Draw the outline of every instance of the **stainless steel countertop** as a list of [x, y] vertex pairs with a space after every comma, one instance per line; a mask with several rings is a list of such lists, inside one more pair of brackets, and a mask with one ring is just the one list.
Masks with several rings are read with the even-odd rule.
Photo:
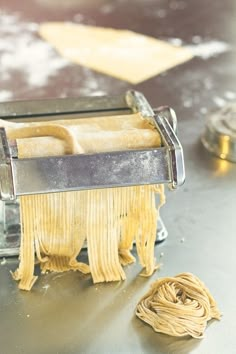
[[[117, 353], [148, 353], [183, 354], [187, 353], [208, 354], [236, 353], [236, 344], [235, 340], [236, 326], [235, 316], [236, 312], [235, 297], [236, 290], [235, 279], [236, 260], [234, 254], [236, 243], [236, 165], [210, 156], [200, 144], [199, 139], [204, 124], [199, 120], [179, 122], [179, 135], [184, 147], [187, 179], [185, 185], [177, 191], [167, 193], [167, 203], [163, 209], [162, 215], [169, 232], [168, 240], [156, 246], [156, 256], [163, 264], [163, 268], [148, 279], [137, 276], [142, 268], [137, 264], [126, 267], [127, 280], [123, 282], [92, 285], [91, 278], [76, 272], [42, 275], [30, 293], [18, 290], [17, 285], [12, 279], [9, 271], [16, 269], [17, 259], [7, 259], [6, 264], [0, 266], [0, 354], [34, 354]], [[185, 271], [194, 273], [204, 281], [216, 299], [223, 316], [221, 321], [212, 321], [207, 328], [204, 339], [200, 340], [188, 338], [179, 339], [156, 333], [148, 326], [135, 317], [134, 310], [138, 301], [157, 277], [171, 276]], [[160, 258], [161, 251], [165, 255]], [[81, 258], [86, 258], [85, 252]]]
[[[222, 41], [230, 46], [231, 50], [212, 57], [207, 60], [198, 57], [163, 74], [146, 81], [134, 87], [145, 95], [153, 106], [170, 105], [176, 110], [180, 122], [179, 131], [185, 151], [187, 182], [179, 191], [168, 193], [168, 202], [161, 213], [169, 232], [169, 238], [156, 248], [157, 260], [162, 251], [163, 268], [148, 279], [137, 277], [141, 267], [137, 264], [126, 268], [127, 280], [119, 284], [103, 284], [92, 286], [90, 278], [74, 272], [61, 275], [50, 274], [40, 277], [31, 293], [19, 291], [9, 272], [17, 267], [17, 260], [7, 260], [6, 265], [0, 265], [0, 354], [36, 354], [119, 353], [232, 354], [236, 353], [235, 335], [236, 331], [235, 278], [236, 261], [234, 255], [236, 240], [236, 166], [211, 157], [198, 143], [203, 124], [199, 119], [223, 103], [229, 101], [235, 93], [236, 72], [235, 67], [235, 22], [236, 0], [215, 1], [195, 0], [152, 0], [146, 1], [128, 0], [70, 0], [66, 1], [26, 0], [0, 0], [1, 14], [12, 20], [15, 32], [7, 33], [4, 21], [0, 29], [1, 37], [8, 43], [16, 43], [16, 38], [25, 41], [26, 26], [45, 21], [74, 21], [101, 26], [128, 29], [161, 39], [178, 38], [186, 45], [192, 45], [196, 36], [203, 42]], [[199, 276], [207, 285], [215, 297], [224, 316], [220, 322], [214, 321], [208, 326], [204, 340], [178, 339], [154, 333], [152, 329], [134, 317], [134, 309], [139, 299], [148, 289], [150, 284], [159, 276], [174, 275], [183, 271], [189, 271]], [[120, 94], [131, 88], [130, 84], [98, 73], [85, 70], [79, 66], [71, 64], [59, 71], [40, 86], [29, 85], [27, 78], [28, 72], [23, 65], [16, 70], [10, 67], [5, 78], [1, 77], [0, 88], [13, 99], [29, 99], [86, 95], [101, 90], [108, 94]], [[37, 34], [30, 31], [30, 38], [37, 38]]]

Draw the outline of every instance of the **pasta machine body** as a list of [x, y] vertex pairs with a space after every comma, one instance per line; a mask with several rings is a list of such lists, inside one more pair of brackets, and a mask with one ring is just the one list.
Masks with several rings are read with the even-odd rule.
[[[0, 103], [0, 119], [23, 121], [32, 121], [97, 117], [101, 117], [135, 113], [139, 112], [143, 119], [150, 119], [161, 136], [161, 146], [157, 148], [142, 149], [73, 155], [18, 159], [17, 152], [17, 146], [15, 141], [8, 141], [4, 127], [0, 129], [0, 256], [9, 256], [18, 254], [19, 250], [20, 234], [19, 196], [46, 193], [62, 192], [100, 188], [122, 187], [136, 185], [158, 184], [163, 183], [168, 184], [173, 190], [184, 184], [185, 176], [184, 163], [182, 146], [177, 137], [177, 121], [175, 113], [171, 108], [164, 106], [154, 110], [146, 99], [140, 92], [130, 90], [124, 95], [57, 99], [30, 101], [20, 101]], [[167, 231], [161, 219], [158, 226], [157, 241], [161, 241], [167, 237]], [[57, 172], [60, 165], [60, 173]]]

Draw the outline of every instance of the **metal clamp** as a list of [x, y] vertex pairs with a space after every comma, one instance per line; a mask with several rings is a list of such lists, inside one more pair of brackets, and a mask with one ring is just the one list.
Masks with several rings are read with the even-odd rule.
[[169, 158], [170, 164], [169, 166], [171, 178], [170, 188], [175, 189], [183, 184], [185, 180], [185, 172], [183, 150], [180, 142], [177, 137], [177, 118], [174, 110], [167, 106], [161, 106], [157, 108], [153, 109], [152, 108], [142, 93], [133, 90], [129, 90], [126, 95], [126, 101], [128, 105], [135, 112], [140, 112], [144, 118], [150, 118], [152, 117], [159, 132], [161, 136], [164, 146], [168, 149], [169, 153]]
[[7, 200], [14, 200], [15, 198], [14, 184], [13, 177], [11, 160], [11, 156], [9, 147], [5, 130], [4, 128], [0, 128], [0, 177], [1, 175], [0, 182], [0, 199], [4, 201]]

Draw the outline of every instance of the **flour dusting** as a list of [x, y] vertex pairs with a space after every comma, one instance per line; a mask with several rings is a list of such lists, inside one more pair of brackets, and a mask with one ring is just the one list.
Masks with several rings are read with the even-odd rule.
[[[101, 86], [98, 80], [95, 79], [94, 74], [90, 69], [84, 67], [82, 70], [83, 70], [83, 73], [85, 85], [80, 88], [80, 95], [85, 96], [102, 96], [107, 94], [107, 91], [103, 90], [101, 90]], [[106, 85], [102, 85], [103, 89], [105, 86]]]
[[[40, 94], [40, 88], [45, 89], [51, 83], [51, 79], [62, 74], [60, 70], [72, 64], [62, 57], [54, 50], [52, 46], [38, 36], [39, 25], [36, 23], [23, 22], [17, 13], [13, 14], [1, 13], [0, 20], [0, 101], [13, 100], [20, 95], [25, 95], [29, 90], [33, 89]], [[73, 76], [72, 86], [63, 88], [59, 97], [67, 97], [68, 95], [93, 96], [99, 96], [108, 94], [109, 83], [102, 77], [98, 77], [97, 73], [90, 69], [85, 67], [80, 67], [78, 71], [78, 80]], [[11, 91], [7, 88], [12, 86], [12, 81], [22, 82], [21, 87]], [[78, 23], [84, 20], [83, 16], [78, 12], [74, 18]], [[121, 92], [125, 84], [120, 82]], [[79, 78], [83, 77], [83, 83]]]
[[[200, 42], [195, 41], [195, 44], [186, 46], [193, 54], [193, 55], [201, 58], [205, 60], [210, 59], [208, 58], [214, 57], [222, 53], [229, 51], [231, 48], [229, 44], [227, 43], [215, 40], [211, 40], [213, 41], [204, 42]], [[200, 37], [198, 37], [198, 41], [199, 40]]]
[[192, 107], [193, 103], [193, 99], [190, 97], [188, 98], [183, 101], [183, 105], [185, 108], [189, 108]]
[[[20, 21], [19, 16], [15, 15], [2, 14], [0, 21], [0, 70], [1, 82], [6, 81], [11, 78], [11, 74], [23, 74], [27, 84], [32, 87], [40, 87], [46, 85], [50, 77], [55, 75], [63, 68], [68, 65], [68, 61], [58, 56], [51, 46], [39, 38], [34, 35], [39, 26], [35, 23], [27, 23]], [[9, 99], [7, 91], [2, 91], [0, 99]]]
[[223, 98], [216, 96], [212, 98], [214, 99], [213, 100], [215, 104], [219, 107], [223, 107], [226, 103], [226, 102]]
[[13, 96], [11, 91], [5, 90], [1, 90], [0, 88], [0, 102], [3, 101], [5, 101], [11, 99]]
[[206, 41], [200, 36], [196, 35], [192, 37], [192, 44], [188, 45], [184, 45], [183, 40], [180, 38], [170, 38], [169, 37], [168, 42], [175, 46], [179, 47], [183, 46], [192, 52], [193, 56], [199, 57], [205, 60], [206, 60], [212, 57], [215, 57], [220, 54], [228, 51], [231, 50], [231, 46], [227, 43], [220, 41], [216, 40]]
[[207, 114], [208, 111], [206, 107], [201, 107], [200, 109], [200, 113], [204, 115]]
[[226, 91], [224, 94], [225, 98], [229, 100], [233, 100], [236, 99], [236, 93], [231, 91]]
[[109, 14], [113, 12], [114, 10], [114, 4], [110, 3], [106, 3], [108, 4], [103, 4], [105, 5], [101, 6], [100, 11], [102, 14]]
[[181, 46], [183, 43], [182, 39], [178, 38], [170, 38], [169, 37], [168, 42], [176, 46]]
[[174, 0], [169, 3], [169, 8], [172, 10], [181, 10], [185, 9], [187, 5], [184, 1], [178, 0]]

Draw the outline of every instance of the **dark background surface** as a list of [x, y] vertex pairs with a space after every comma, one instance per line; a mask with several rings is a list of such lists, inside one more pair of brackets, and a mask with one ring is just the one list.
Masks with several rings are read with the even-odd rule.
[[[81, 0], [59, 1], [52, 0], [16, 1], [4, 1], [0, 0], [1, 18], [7, 15], [15, 25], [14, 37], [22, 40], [22, 34], [29, 33], [32, 35], [28, 40], [29, 46], [37, 35], [37, 30], [32, 30], [33, 24], [48, 21], [69, 21], [100, 26], [129, 29], [165, 40], [176, 38], [180, 39], [184, 45], [190, 45], [197, 40], [203, 42], [222, 41], [232, 46], [230, 50], [207, 60], [198, 57], [178, 67], [133, 87], [143, 92], [154, 106], [166, 104], [174, 107], [180, 120], [185, 119], [198, 118], [207, 112], [217, 109], [222, 102], [214, 98], [220, 98], [227, 101], [227, 92], [235, 91], [236, 72], [235, 67], [235, 26], [236, 2], [232, 0], [220, 1], [190, 0], [186, 1], [180, 0], [151, 0], [111, 1], [103, 0], [91, 1]], [[98, 92], [106, 94], [123, 93], [125, 89], [132, 88], [130, 84], [102, 74], [97, 73], [69, 63], [60, 70], [48, 77], [47, 82], [42, 85], [29, 85], [24, 77], [28, 75], [24, 69], [23, 59], [17, 69], [8, 69], [8, 78], [0, 78], [0, 89], [10, 91], [11, 95], [10, 99], [40, 98], [88, 95]], [[12, 36], [4, 26], [0, 26], [0, 41], [6, 41], [11, 42]], [[0, 49], [0, 60], [5, 51]], [[25, 47], [20, 46], [18, 52], [22, 51]], [[34, 70], [40, 71], [39, 64]], [[31, 24], [30, 30], [26, 25]], [[53, 53], [54, 59], [58, 54]]]

